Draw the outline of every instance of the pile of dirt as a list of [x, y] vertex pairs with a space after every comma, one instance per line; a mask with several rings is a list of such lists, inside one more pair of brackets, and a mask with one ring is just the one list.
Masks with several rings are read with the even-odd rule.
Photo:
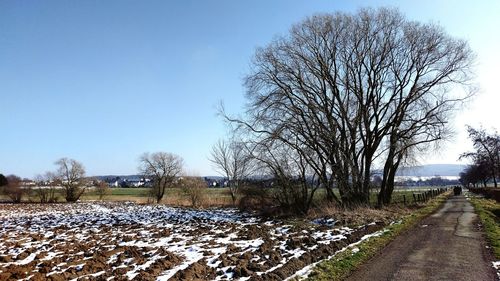
[[213, 280], [216, 276], [216, 272], [214, 268], [207, 266], [207, 262], [205, 258], [191, 264], [186, 269], [179, 271], [171, 278], [169, 280], [177, 281], [186, 280], [200, 281], [207, 280]]

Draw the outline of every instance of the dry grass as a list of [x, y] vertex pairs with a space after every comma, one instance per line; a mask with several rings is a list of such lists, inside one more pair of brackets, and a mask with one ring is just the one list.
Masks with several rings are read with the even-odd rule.
[[340, 224], [351, 225], [360, 225], [369, 223], [374, 221], [378, 221], [388, 223], [395, 220], [400, 217], [409, 214], [415, 210], [415, 207], [406, 207], [399, 205], [391, 205], [380, 209], [376, 209], [368, 207], [360, 207], [353, 209], [344, 208], [331, 204], [323, 205], [325, 206], [312, 208], [307, 218], [314, 219], [324, 217], [328, 217], [335, 218]]
[[[203, 208], [220, 207], [232, 207], [232, 201], [230, 197], [218, 197], [208, 196], [204, 198], [199, 207]], [[177, 196], [173, 197], [164, 197], [160, 203], [172, 206], [187, 207], [193, 206], [190, 200], [187, 196]]]
[[471, 202], [479, 216], [482, 223], [488, 239], [488, 241], [492, 249], [496, 259], [500, 261], [500, 203], [495, 201], [495, 200], [476, 197], [472, 197]]

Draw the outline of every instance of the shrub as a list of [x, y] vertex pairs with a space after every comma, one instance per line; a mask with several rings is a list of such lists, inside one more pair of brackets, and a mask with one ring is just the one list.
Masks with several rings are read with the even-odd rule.
[[280, 205], [280, 207], [284, 213], [298, 215], [306, 215], [309, 211], [312, 205], [312, 201], [314, 194], [317, 190], [317, 186], [309, 183], [303, 179], [294, 179], [287, 177], [280, 177], [277, 178], [275, 191], [273, 195], [274, 200]]
[[35, 193], [39, 199], [40, 203], [53, 203], [57, 202], [56, 189], [52, 186], [42, 186], [35, 189]]
[[257, 211], [261, 213], [261, 215], [268, 216], [274, 215], [280, 211], [279, 205], [277, 204], [271, 188], [252, 185], [253, 186], [245, 186], [240, 189], [241, 198], [238, 205], [239, 209], [243, 211]]
[[180, 183], [183, 193], [188, 196], [190, 202], [192, 207], [200, 207], [202, 204], [204, 199], [204, 195], [207, 188], [206, 184], [201, 178], [193, 177], [187, 177], [182, 179]]
[[103, 200], [105, 196], [109, 194], [110, 192], [110, 190], [109, 185], [105, 182], [101, 181], [97, 183], [96, 190], [97, 195], [98, 193], [99, 199], [99, 200]]

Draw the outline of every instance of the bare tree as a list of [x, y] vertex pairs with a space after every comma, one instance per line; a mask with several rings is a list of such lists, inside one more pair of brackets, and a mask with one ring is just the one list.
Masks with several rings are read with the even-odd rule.
[[181, 173], [184, 165], [183, 160], [181, 157], [171, 153], [163, 152], [150, 153], [144, 153], [139, 160], [140, 163], [139, 170], [145, 177], [150, 178], [153, 184], [151, 191], [151, 196], [154, 197], [157, 203], [161, 201], [165, 193], [166, 188], [172, 184]]
[[318, 179], [318, 175], [312, 167], [307, 162], [303, 153], [308, 151], [306, 148], [299, 150], [283, 144], [278, 140], [272, 141], [266, 141], [254, 144], [252, 156], [259, 165], [259, 171], [272, 177], [274, 185], [273, 199], [280, 205], [282, 211], [289, 213], [293, 213], [303, 215], [307, 214], [311, 206], [314, 195], [320, 186]]
[[252, 160], [243, 142], [238, 142], [233, 138], [227, 141], [225, 140], [220, 140], [213, 146], [209, 159], [212, 163], [214, 168], [222, 175], [228, 179], [228, 186], [233, 205], [235, 204], [241, 180], [247, 177], [251, 173], [252, 167]]
[[49, 194], [49, 190], [50, 189], [46, 188], [46, 183], [45, 179], [43, 175], [37, 175], [34, 180], [37, 186], [35, 190], [34, 190], [37, 197], [39, 198], [41, 204], [42, 203], [47, 203], [48, 201]]
[[188, 196], [192, 207], [196, 208], [202, 205], [207, 186], [206, 182], [200, 177], [196, 177], [190, 176], [192, 177], [183, 177], [180, 183], [181, 188], [184, 194]]
[[[382, 8], [377, 10], [363, 9], [355, 14], [340, 13], [315, 15], [292, 27], [288, 36], [279, 37], [266, 47], [257, 50], [251, 70], [245, 81], [248, 102], [245, 118], [233, 118], [225, 115], [230, 122], [238, 124], [240, 129], [245, 129], [259, 143], [277, 141], [293, 149], [302, 157], [327, 191], [330, 200], [345, 204], [369, 203], [370, 181], [375, 162], [382, 163], [384, 170], [379, 198], [379, 204], [390, 202], [396, 169], [415, 151], [448, 135], [448, 125], [451, 114], [471, 93], [472, 88], [467, 86], [473, 55], [467, 42], [449, 36], [439, 26], [406, 20], [400, 12], [393, 9]], [[334, 186], [339, 188], [340, 199], [332, 192]], [[456, 85], [461, 86], [464, 91], [449, 91]]]
[[487, 187], [487, 183], [491, 176], [489, 170], [488, 163], [481, 162], [479, 163], [474, 163], [468, 166], [464, 171], [460, 173], [459, 181], [466, 187], [478, 187], [482, 183], [484, 187]]
[[35, 181], [38, 187], [34, 190], [41, 203], [53, 203], [57, 201], [56, 187], [57, 183], [57, 179], [56, 175], [52, 172], [47, 172], [42, 175], [38, 175], [35, 177]]
[[95, 187], [96, 193], [98, 194], [99, 198], [99, 200], [103, 200], [105, 196], [106, 196], [110, 193], [110, 189], [108, 183], [107, 183], [103, 181], [98, 181]]
[[[500, 173], [500, 135], [496, 132], [490, 134], [483, 129], [475, 129], [470, 126], [467, 126], [469, 137], [473, 142], [474, 152], [467, 152], [462, 154], [460, 158], [469, 158], [473, 160], [475, 169], [471, 169], [470, 172], [474, 174], [486, 174], [488, 178], [492, 180], [494, 184], [494, 188], [498, 186], [497, 180]], [[476, 170], [481, 168], [482, 172]]]
[[83, 164], [73, 159], [61, 158], [54, 163], [58, 166], [58, 168], [55, 174], [56, 180], [60, 181], [63, 187], [64, 196], [67, 202], [74, 202], [78, 201], [81, 196], [85, 191], [85, 185], [86, 181], [85, 174], [85, 169]]

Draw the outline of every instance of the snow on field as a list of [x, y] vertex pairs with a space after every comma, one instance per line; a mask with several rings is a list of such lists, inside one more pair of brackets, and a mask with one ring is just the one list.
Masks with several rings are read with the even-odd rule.
[[95, 280], [131, 279], [138, 280], [187, 280], [191, 279], [212, 280], [282, 280], [295, 274], [363, 239], [381, 229], [382, 225], [372, 224], [353, 229], [345, 227], [336, 227], [333, 220], [311, 223], [286, 224], [280, 221], [263, 221], [257, 217], [230, 209], [193, 210], [156, 205], [140, 205], [132, 203], [106, 203], [92, 202], [73, 204], [24, 204], [20, 205], [6, 204], [0, 205], [0, 280], [14, 279], [47, 280]]
[[500, 261], [495, 261], [497, 262], [492, 262], [492, 264], [495, 269], [497, 273], [497, 275], [499, 278], [500, 280]]

